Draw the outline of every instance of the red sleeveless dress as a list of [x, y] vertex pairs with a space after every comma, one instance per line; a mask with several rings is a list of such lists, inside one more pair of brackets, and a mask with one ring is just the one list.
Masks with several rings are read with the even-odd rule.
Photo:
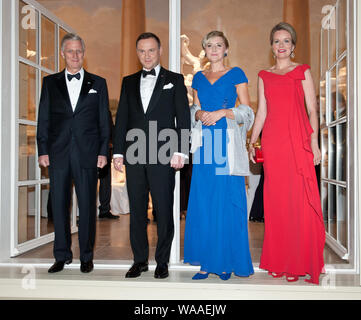
[[264, 159], [264, 207], [265, 229], [260, 268], [273, 272], [299, 276], [311, 276], [306, 281], [318, 284], [320, 274], [324, 267], [323, 252], [325, 241], [325, 230], [318, 187], [315, 170], [313, 163], [313, 155], [310, 145], [310, 136], [313, 131], [306, 112], [302, 82], [305, 78], [304, 72], [310, 67], [306, 65], [300, 65], [283, 76], [262, 70], [259, 74], [264, 83], [264, 92], [267, 103], [267, 115], [262, 133], [262, 147]]

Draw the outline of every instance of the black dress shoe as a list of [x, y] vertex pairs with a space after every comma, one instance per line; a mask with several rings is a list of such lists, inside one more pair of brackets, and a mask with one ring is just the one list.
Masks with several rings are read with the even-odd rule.
[[72, 262], [71, 258], [70, 260], [64, 261], [55, 261], [55, 263], [48, 269], [48, 273], [54, 273], [59, 272], [63, 270], [65, 264], [70, 264]]
[[114, 215], [109, 211], [105, 213], [100, 213], [98, 217], [100, 219], [119, 219], [119, 216], [118, 215]]
[[125, 277], [128, 278], [133, 278], [138, 277], [140, 276], [142, 272], [148, 271], [148, 263], [134, 263], [127, 273], [126, 273]]
[[169, 275], [168, 271], [168, 267], [167, 263], [163, 263], [161, 264], [157, 264], [157, 266], [155, 270], [154, 277], [162, 279], [168, 277]]
[[92, 271], [94, 267], [93, 262], [91, 259], [90, 261], [86, 262], [81, 261], [80, 271], [84, 273], [88, 273]]

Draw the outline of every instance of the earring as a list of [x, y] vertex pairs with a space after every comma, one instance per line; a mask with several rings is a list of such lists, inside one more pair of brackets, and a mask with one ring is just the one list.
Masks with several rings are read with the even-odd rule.
[[228, 57], [226, 56], [228, 55], [226, 51], [224, 54], [224, 57]]
[[294, 51], [292, 51], [290, 57], [293, 58], [295, 57], [295, 55]]

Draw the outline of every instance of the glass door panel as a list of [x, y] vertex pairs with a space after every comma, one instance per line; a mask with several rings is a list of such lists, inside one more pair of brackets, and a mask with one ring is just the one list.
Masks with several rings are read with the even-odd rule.
[[322, 58], [321, 59], [321, 73], [324, 74], [328, 69], [328, 56], [329, 52], [328, 47], [328, 30], [327, 25], [321, 29], [321, 54]]
[[335, 120], [336, 116], [336, 108], [337, 104], [336, 99], [336, 77], [337, 73], [336, 70], [336, 66], [334, 66], [332, 70], [330, 72], [330, 85], [329, 83], [331, 93], [330, 106], [330, 108], [329, 121], [332, 122]]
[[36, 159], [36, 127], [27, 125], [19, 125], [19, 166], [18, 177], [19, 181], [36, 180], [36, 167], [37, 163]]
[[337, 87], [336, 91], [337, 97], [337, 118], [339, 119], [345, 117], [347, 113], [347, 57], [345, 57], [338, 63], [337, 82]]
[[61, 46], [60, 48], [61, 40], [66, 34], [67, 33], [63, 28], [59, 27], [59, 46], [58, 55], [59, 67], [59, 71], [63, 71], [61, 70], [65, 69], [65, 62], [61, 55]]
[[[39, 245], [52, 240], [51, 234], [54, 230], [51, 218], [51, 204], [49, 200], [49, 175], [48, 168], [40, 168], [37, 161], [37, 147], [36, 138], [38, 105], [43, 77], [58, 71], [58, 54], [59, 42], [58, 32], [62, 37], [68, 32], [62, 23], [53, 17], [50, 19], [47, 12], [34, 1], [29, 5], [27, 0], [15, 1], [18, 6], [17, 15], [19, 24], [18, 29], [19, 50], [18, 63], [18, 103], [16, 111], [16, 131], [17, 183], [15, 192], [17, 203], [17, 215], [14, 233], [15, 252], [21, 253]], [[76, 232], [76, 218], [72, 224], [72, 230]], [[28, 16], [34, 17], [34, 21], [27, 21]]]
[[321, 78], [326, 80], [320, 81], [320, 125], [322, 162], [321, 173], [321, 192], [322, 206], [327, 234], [326, 241], [343, 259], [348, 259], [348, 254], [350, 239], [350, 223], [348, 186], [349, 182], [348, 165], [349, 120], [347, 116], [348, 110], [348, 80], [349, 76], [347, 66], [348, 59], [347, 40], [347, 34], [348, 12], [347, 8], [349, 4], [347, 0], [338, 0], [323, 26], [321, 33]]
[[329, 32], [329, 66], [331, 66], [335, 63], [337, 56], [336, 58], [337, 50], [337, 46], [336, 29], [335, 25], [336, 17], [336, 10], [333, 10], [331, 13], [330, 17]]
[[18, 188], [19, 205], [18, 208], [18, 243], [20, 244], [36, 238], [36, 188], [33, 184], [32, 186], [22, 186]]
[[338, 233], [337, 231], [338, 236], [337, 239], [340, 244], [346, 249], [348, 249], [348, 223], [347, 202], [347, 192], [346, 188], [339, 186], [337, 188], [337, 211]]
[[[35, 15], [31, 15], [29, 12], [30, 9], [33, 10], [28, 4], [22, 1], [19, 1], [19, 56], [35, 63], [37, 63], [38, 58], [37, 45], [37, 38], [38, 26], [37, 28], [38, 20], [38, 11], [34, 10]], [[25, 16], [24, 13], [29, 13]], [[34, 22], [35, 26], [32, 25]]]
[[56, 29], [55, 23], [54, 23], [42, 15], [41, 18], [41, 27], [42, 25], [41, 32], [41, 65], [50, 70], [55, 70], [55, 63], [56, 65], [55, 57], [56, 37], [55, 33]]
[[52, 210], [50, 198], [50, 188], [49, 184], [42, 184], [41, 187], [40, 198], [41, 196], [40, 204], [41, 208], [40, 209], [41, 214], [40, 215], [40, 236], [41, 236], [54, 232], [54, 227], [53, 223]]
[[339, 0], [337, 4], [337, 21], [338, 47], [338, 56], [340, 56], [347, 48], [347, 0]]
[[19, 118], [26, 120], [36, 121], [36, 106], [37, 74], [37, 69], [31, 66], [27, 65], [23, 63], [19, 63]]

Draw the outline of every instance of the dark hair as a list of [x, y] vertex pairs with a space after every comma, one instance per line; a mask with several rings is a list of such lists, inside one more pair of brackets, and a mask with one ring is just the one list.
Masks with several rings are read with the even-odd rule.
[[297, 40], [297, 35], [295, 30], [293, 26], [285, 22], [281, 22], [272, 28], [270, 35], [270, 42], [272, 46], [273, 44], [273, 40], [274, 34], [278, 31], [284, 30], [290, 33], [293, 45], [296, 46]]
[[152, 38], [156, 40], [158, 44], [159, 49], [161, 47], [161, 43], [159, 37], [153, 33], [149, 32], [145, 32], [145, 33], [140, 34], [137, 39], [136, 42], [136, 48], [137, 46], [139, 41], [142, 40]]

